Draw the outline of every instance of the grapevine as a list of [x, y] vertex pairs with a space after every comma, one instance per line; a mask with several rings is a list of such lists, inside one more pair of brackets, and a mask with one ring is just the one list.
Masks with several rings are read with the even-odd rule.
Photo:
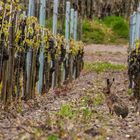
[[[40, 54], [43, 53], [44, 57], [44, 74], [43, 72], [44, 78], [44, 84], [43, 91], [48, 91], [51, 86], [52, 79], [52, 75], [55, 71], [57, 79], [57, 85], [61, 85], [61, 73], [62, 67], [67, 71], [66, 76], [68, 79], [71, 58], [73, 58], [74, 66], [73, 64], [73, 69], [76, 69], [78, 71], [77, 74], [81, 71], [83, 66], [84, 45], [81, 41], [76, 41], [72, 39], [68, 42], [66, 41], [64, 36], [60, 35], [54, 36], [51, 31], [47, 28], [42, 27], [39, 23], [37, 18], [32, 16], [28, 17], [23, 13], [24, 7], [20, 4], [19, 0], [13, 0], [12, 2], [9, 0], [5, 3], [0, 0], [0, 88], [1, 98], [4, 103], [10, 102], [16, 99], [14, 98], [22, 99], [26, 100], [35, 97], [36, 85], [39, 79], [39, 69], [40, 65], [39, 60]], [[31, 71], [31, 77], [32, 87], [28, 96], [26, 92], [27, 86], [26, 80], [27, 82], [27, 54], [30, 50], [32, 54], [31, 60], [32, 58]], [[10, 88], [6, 88], [9, 83], [5, 82], [6, 79], [11, 80], [11, 86], [12, 91], [9, 92], [13, 95], [7, 98], [7, 94]], [[11, 77], [7, 76], [8, 68], [12, 68]], [[11, 38], [12, 44], [10, 44], [9, 38]], [[67, 50], [67, 45], [69, 45], [69, 50]], [[12, 58], [12, 62], [10, 59], [8, 58]]]

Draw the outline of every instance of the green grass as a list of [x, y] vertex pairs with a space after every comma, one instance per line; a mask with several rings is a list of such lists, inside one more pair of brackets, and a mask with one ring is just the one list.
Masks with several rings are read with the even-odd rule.
[[127, 69], [126, 68], [126, 66], [124, 65], [118, 64], [114, 64], [107, 62], [97, 62], [91, 63], [85, 62], [84, 70], [88, 72], [94, 71], [98, 73], [109, 71], [119, 71]]
[[120, 37], [128, 39], [129, 37], [129, 25], [128, 21], [127, 21], [121, 17], [111, 16], [110, 17], [106, 17], [103, 21], [104, 24], [111, 28], [112, 28], [112, 29], [116, 34], [116, 36], [117, 34], [119, 38]]
[[58, 140], [59, 139], [58, 136], [54, 135], [50, 135], [47, 139], [48, 140]]
[[[86, 106], [90, 101], [91, 105], [96, 106], [101, 105], [103, 103], [104, 99], [101, 93], [97, 93], [99, 94], [95, 94], [94, 97], [90, 96], [88, 96], [88, 95], [83, 97], [82, 100], [83, 105]], [[94, 93], [93, 89], [92, 91], [92, 95]]]
[[85, 121], [89, 120], [92, 116], [92, 112], [90, 108], [88, 107], [86, 107], [82, 109], [81, 112], [82, 117], [84, 121]]
[[71, 104], [65, 104], [62, 106], [61, 107], [60, 112], [59, 110], [58, 115], [64, 118], [66, 118], [70, 120], [76, 119], [78, 116], [82, 116], [80, 117], [84, 119], [82, 120], [89, 119], [90, 118], [92, 114], [91, 110], [87, 107], [87, 101], [82, 102], [84, 101], [77, 103], [82, 106], [80, 107], [82, 108], [74, 108], [76, 107], [69, 105]]
[[111, 17], [107, 17], [101, 20], [100, 20], [96, 18], [95, 19], [91, 21], [86, 19], [83, 22], [83, 36], [82, 38], [83, 42], [87, 43], [104, 44], [127, 44], [129, 39], [129, 23], [123, 18], [122, 17], [110, 16]]
[[67, 104], [63, 105], [62, 105], [58, 114], [63, 117], [65, 117], [72, 118], [73, 116], [73, 112], [71, 106]]
[[82, 38], [83, 42], [89, 43], [93, 43], [100, 44], [104, 42], [105, 42], [106, 38], [107, 39], [105, 35], [105, 33], [107, 30], [107, 28], [103, 25], [98, 22], [99, 21], [94, 21], [84, 20], [83, 23], [83, 36]]

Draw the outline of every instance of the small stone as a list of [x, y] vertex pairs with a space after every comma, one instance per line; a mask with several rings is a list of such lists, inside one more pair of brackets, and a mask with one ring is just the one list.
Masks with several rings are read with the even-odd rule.
[[107, 136], [106, 140], [110, 140], [109, 136], [108, 138]]
[[129, 136], [127, 133], [126, 138], [130, 138], [130, 134]]
[[133, 106], [131, 106], [130, 109], [132, 109], [132, 110], [136, 108]]
[[139, 116], [140, 114], [140, 112], [137, 112], [136, 115]]
[[130, 128], [132, 128], [132, 125], [127, 126]]
[[134, 132], [133, 129], [129, 129], [129, 132], [132, 133]]

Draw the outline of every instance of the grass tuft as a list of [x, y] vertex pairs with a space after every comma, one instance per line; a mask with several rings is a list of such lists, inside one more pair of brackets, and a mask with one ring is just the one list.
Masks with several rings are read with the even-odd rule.
[[49, 140], [58, 140], [59, 139], [57, 135], [51, 135], [46, 139]]
[[73, 114], [73, 112], [71, 106], [67, 104], [63, 105], [62, 105], [58, 114], [63, 117], [65, 117], [72, 118]]

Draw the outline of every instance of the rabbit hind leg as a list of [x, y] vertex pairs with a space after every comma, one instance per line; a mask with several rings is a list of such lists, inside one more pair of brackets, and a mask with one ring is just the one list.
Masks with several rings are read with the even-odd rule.
[[114, 114], [113, 110], [111, 110], [113, 109], [109, 107], [109, 112], [112, 116]]

